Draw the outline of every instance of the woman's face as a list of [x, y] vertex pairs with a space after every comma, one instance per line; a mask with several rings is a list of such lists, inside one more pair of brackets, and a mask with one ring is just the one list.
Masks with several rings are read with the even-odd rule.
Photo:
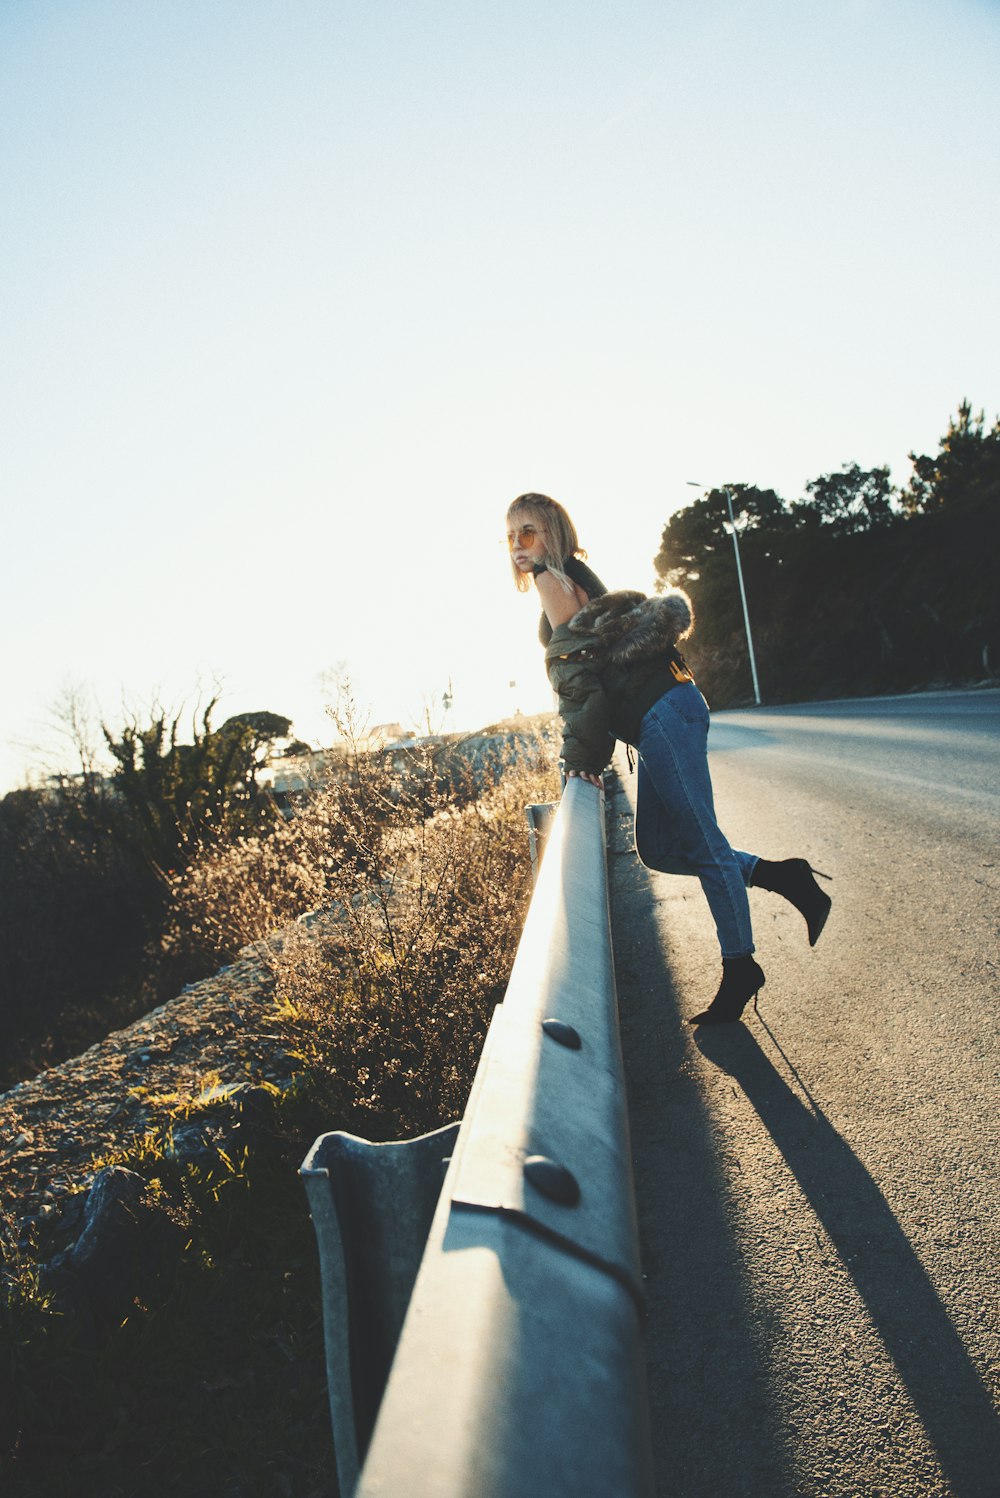
[[508, 521], [507, 533], [508, 543], [515, 566], [522, 572], [530, 572], [535, 564], [543, 560], [546, 550], [546, 533], [544, 528], [529, 512], [513, 515]]

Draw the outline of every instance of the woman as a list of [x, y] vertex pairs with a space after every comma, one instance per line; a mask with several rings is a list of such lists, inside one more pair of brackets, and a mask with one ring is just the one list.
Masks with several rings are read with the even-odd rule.
[[690, 632], [693, 622], [690, 601], [680, 590], [649, 598], [632, 591], [609, 592], [584, 561], [573, 522], [561, 504], [542, 494], [523, 494], [510, 505], [507, 516], [507, 537], [517, 588], [527, 592], [534, 583], [543, 608], [540, 630], [549, 678], [558, 694], [563, 724], [563, 762], [568, 776], [581, 778], [599, 788], [617, 738], [639, 750], [635, 848], [646, 867], [699, 878], [715, 922], [722, 954], [723, 978], [713, 1001], [690, 1022], [704, 1024], [737, 1021], [766, 980], [754, 952], [747, 888], [751, 884], [781, 894], [805, 916], [811, 946], [817, 941], [831, 908], [830, 898], [818, 887], [806, 859], [772, 862], [732, 848], [716, 822], [707, 754], [708, 707], [676, 647]]

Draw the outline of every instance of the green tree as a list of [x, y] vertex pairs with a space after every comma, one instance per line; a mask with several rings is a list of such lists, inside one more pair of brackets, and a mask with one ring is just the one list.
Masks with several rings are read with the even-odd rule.
[[259, 792], [256, 777], [275, 741], [288, 736], [291, 720], [265, 711], [232, 716], [218, 729], [212, 728], [213, 699], [192, 726], [190, 743], [181, 742], [181, 714], [172, 717], [156, 708], [145, 725], [134, 718], [115, 734], [105, 725], [102, 732], [115, 761], [113, 785], [130, 813], [136, 844], [150, 864], [165, 874], [183, 867], [191, 849], [207, 837], [248, 828], [273, 812], [270, 801]]
[[[659, 578], [657, 586], [681, 586], [692, 598], [696, 622], [694, 636], [684, 652], [699, 679], [711, 680], [718, 693], [733, 702], [747, 699], [752, 680], [735, 565], [725, 488], [716, 488], [670, 518], [663, 531], [660, 549], [654, 562]], [[756, 641], [759, 626], [766, 624], [794, 524], [785, 504], [774, 490], [737, 482], [729, 486], [739, 538], [743, 578]]]
[[[729, 515], [725, 487], [710, 490], [698, 500], [671, 516], [663, 530], [660, 548], [654, 561], [660, 587], [668, 584], [689, 590], [710, 571], [713, 562], [732, 559], [732, 543], [728, 533]], [[774, 490], [741, 483], [728, 485], [734, 514], [741, 538], [754, 535], [754, 550], [763, 558], [780, 552], [781, 538], [788, 534], [790, 523], [787, 507]]]
[[935, 456], [908, 454], [914, 470], [909, 484], [901, 496], [904, 507], [908, 513], [929, 513], [955, 504], [986, 500], [993, 503], [1000, 499], [1000, 417], [987, 431], [984, 409], [974, 416], [969, 400], [962, 400], [955, 418], [949, 420], [948, 430], [940, 440], [939, 451]]
[[271, 797], [258, 788], [256, 776], [275, 741], [288, 737], [290, 720], [269, 712], [239, 714], [213, 729], [211, 702], [182, 743], [181, 719], [154, 708], [145, 722], [134, 717], [118, 730], [102, 729], [115, 763], [111, 776], [100, 773], [78, 698], [60, 706], [81, 770], [53, 778], [45, 787], [13, 792], [0, 800], [0, 1072], [0, 1083], [17, 1080], [30, 1066], [79, 1049], [155, 1002], [161, 974], [156, 955], [170, 899], [170, 877], [184, 870], [195, 853], [225, 837], [270, 832], [279, 822]]
[[806, 491], [810, 498], [798, 501], [792, 508], [793, 519], [798, 523], [823, 525], [836, 535], [852, 534], [890, 525], [899, 515], [887, 466], [864, 470], [852, 461], [839, 472], [823, 475], [807, 483]]

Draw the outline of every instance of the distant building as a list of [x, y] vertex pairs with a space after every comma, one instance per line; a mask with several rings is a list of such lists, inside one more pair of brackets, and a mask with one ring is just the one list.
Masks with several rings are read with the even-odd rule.
[[398, 721], [370, 726], [358, 735], [358, 746], [371, 749], [391, 747], [402, 741], [411, 741], [414, 737], [413, 733], [405, 733]]

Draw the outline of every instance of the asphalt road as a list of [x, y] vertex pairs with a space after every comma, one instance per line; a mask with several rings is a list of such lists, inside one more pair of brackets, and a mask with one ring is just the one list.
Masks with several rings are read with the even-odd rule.
[[658, 1494], [674, 1497], [994, 1498], [1000, 1494], [1000, 1422], [997, 1415], [1000, 1113], [1000, 941], [1000, 692], [934, 694], [721, 714], [713, 722], [710, 751], [719, 819], [734, 845], [774, 858], [801, 855], [832, 876], [833, 913], [815, 950], [808, 948], [803, 919], [773, 893], [751, 891], [758, 959], [768, 974], [758, 1014], [738, 1025], [697, 1032], [685, 1023], [715, 992], [720, 970], [713, 926], [697, 881], [645, 872], [630, 853], [633, 782], [624, 766], [610, 799], [613, 924], [648, 1313], [647, 1350]]

